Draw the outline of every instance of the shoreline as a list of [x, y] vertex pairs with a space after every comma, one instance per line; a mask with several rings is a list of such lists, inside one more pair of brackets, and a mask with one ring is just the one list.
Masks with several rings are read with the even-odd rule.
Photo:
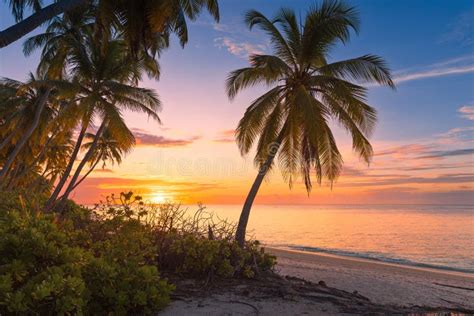
[[435, 273], [446, 274], [474, 279], [474, 272], [470, 272], [459, 269], [448, 267], [437, 267], [428, 265], [414, 263], [410, 264], [386, 261], [382, 259], [370, 258], [330, 253], [331, 252], [314, 251], [295, 249], [291, 247], [282, 247], [267, 245], [263, 245], [264, 248], [270, 252], [274, 251], [278, 252], [283, 251], [283, 252], [307, 254], [312, 255], [319, 257], [326, 257], [343, 260], [350, 260], [358, 262], [363, 262], [369, 264], [376, 264], [385, 265], [402, 269], [411, 269]]
[[340, 256], [323, 253], [317, 253], [283, 249], [279, 248], [265, 247], [268, 252], [277, 256], [277, 272], [284, 276], [293, 276], [317, 283], [322, 281], [329, 286], [345, 291], [359, 293], [374, 302], [380, 304], [388, 304], [400, 306], [425, 306], [474, 309], [474, 275], [467, 273], [410, 266], [367, 259]]

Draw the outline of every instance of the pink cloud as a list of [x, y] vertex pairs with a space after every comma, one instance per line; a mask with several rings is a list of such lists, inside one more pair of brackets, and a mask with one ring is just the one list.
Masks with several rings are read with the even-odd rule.
[[216, 142], [225, 143], [234, 143], [235, 141], [235, 131], [234, 129], [230, 129], [228, 130], [224, 130], [218, 133], [217, 137], [213, 140]]
[[461, 113], [461, 116], [469, 120], [474, 120], [474, 106], [469, 106], [465, 105], [467, 106], [463, 106], [457, 110], [459, 111], [457, 112]]
[[144, 130], [136, 128], [133, 128], [132, 131], [136, 139], [137, 146], [146, 146], [169, 147], [173, 147], [184, 146], [189, 145], [200, 138], [199, 136], [195, 136], [185, 139], [178, 139], [168, 138], [164, 136], [160, 136], [152, 134]]
[[226, 48], [228, 52], [234, 55], [242, 58], [246, 58], [252, 54], [263, 54], [265, 50], [266, 46], [262, 44], [254, 44], [247, 42], [238, 42], [228, 37], [221, 37], [214, 40], [216, 47], [221, 48]]

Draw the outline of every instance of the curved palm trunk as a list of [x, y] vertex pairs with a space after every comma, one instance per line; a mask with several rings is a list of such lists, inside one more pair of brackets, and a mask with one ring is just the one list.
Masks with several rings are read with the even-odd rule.
[[0, 172], [0, 181], [4, 182], [3, 181], [7, 173], [14, 161], [16, 157], [21, 150], [24, 146], [37, 127], [39, 123], [41, 115], [49, 97], [51, 90], [49, 87], [41, 96], [38, 102], [35, 113], [34, 119], [32, 123], [24, 133], [12, 152], [10, 154], [5, 162], [1, 171]]
[[14, 135], [14, 132], [11, 133], [5, 138], [3, 140], [0, 144], [0, 150], [1, 150], [10, 142]]
[[35, 29], [52, 18], [60, 14], [75, 8], [79, 6], [88, 2], [87, 0], [61, 0], [45, 7], [33, 14], [27, 18], [4, 30], [0, 32], [0, 48], [5, 47], [14, 42]]
[[61, 201], [63, 201], [67, 199], [69, 195], [72, 191], [73, 190], [81, 172], [86, 163], [91, 159], [94, 153], [98, 143], [99, 139], [102, 135], [105, 128], [109, 120], [105, 119], [104, 120], [101, 125], [97, 131], [91, 146], [82, 160], [76, 169], [76, 170], [71, 180], [68, 185], [66, 190], [61, 199]]
[[257, 194], [261, 184], [271, 165], [281, 145], [285, 130], [285, 126], [280, 132], [277, 138], [275, 143], [271, 147], [270, 152], [265, 162], [259, 170], [259, 172], [249, 192], [244, 204], [239, 220], [237, 228], [235, 237], [237, 242], [238, 242], [239, 246], [244, 247], [245, 243], [246, 230], [248, 222], [251, 209], [255, 198]]
[[75, 147], [72, 153], [68, 164], [64, 172], [55, 188], [55, 189], [48, 200], [45, 205], [45, 210], [47, 211], [51, 210], [51, 209], [68, 178], [70, 174], [73, 167], [75, 161], [80, 150], [82, 143], [84, 137], [89, 124], [88, 125], [88, 120], [84, 120], [80, 133], [77, 139]]
[[[84, 174], [82, 178], [72, 187], [71, 192], [81, 184], [87, 177], [95, 168], [100, 161], [100, 159], [98, 159], [90, 168], [87, 172], [88, 173]], [[59, 198], [61, 199], [64, 197], [62, 196]]]

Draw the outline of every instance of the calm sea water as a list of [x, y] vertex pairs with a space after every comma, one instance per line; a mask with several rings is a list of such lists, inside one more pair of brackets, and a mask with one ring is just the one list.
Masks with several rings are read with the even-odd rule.
[[[474, 210], [472, 206], [433, 205], [353, 206], [348, 205], [338, 206], [289, 206], [255, 205], [252, 211], [249, 224], [250, 233], [257, 239], [269, 246], [286, 247], [307, 251], [321, 252], [379, 260], [403, 264], [455, 270], [474, 273]], [[220, 217], [235, 221], [239, 218], [241, 207], [237, 205], [209, 205], [208, 209]]]

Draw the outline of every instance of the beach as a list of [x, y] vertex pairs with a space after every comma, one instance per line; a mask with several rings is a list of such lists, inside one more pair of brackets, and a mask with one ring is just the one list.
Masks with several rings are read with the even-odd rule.
[[474, 274], [414, 267], [362, 259], [296, 251], [273, 248], [265, 248], [278, 257], [277, 269], [278, 273], [302, 278], [314, 282], [324, 281], [326, 285], [350, 292], [356, 291], [375, 303], [407, 306], [414, 305], [474, 309]]
[[474, 313], [474, 274], [413, 267], [370, 260], [266, 247], [267, 251], [277, 256], [276, 271], [280, 278], [262, 281], [254, 281], [232, 284], [219, 285], [205, 290], [201, 287], [193, 294], [178, 295], [168, 308], [163, 311], [163, 315], [182, 315], [191, 313], [195, 315], [350, 315], [369, 314], [378, 315], [442, 313], [450, 312], [454, 315], [469, 315]]

